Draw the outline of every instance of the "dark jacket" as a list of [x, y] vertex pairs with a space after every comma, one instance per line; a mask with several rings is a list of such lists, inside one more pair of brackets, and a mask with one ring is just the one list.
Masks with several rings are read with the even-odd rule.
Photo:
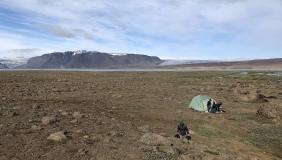
[[177, 129], [177, 133], [178, 131], [179, 135], [184, 136], [190, 133], [189, 132], [187, 125], [182, 122], [178, 125]]

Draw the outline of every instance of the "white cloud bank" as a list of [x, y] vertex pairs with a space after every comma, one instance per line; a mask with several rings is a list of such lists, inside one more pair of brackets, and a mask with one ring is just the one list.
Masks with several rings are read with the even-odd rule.
[[[8, 30], [2, 28], [6, 25], [0, 23], [0, 35], [0, 51], [0, 58], [4, 50], [28, 48], [39, 48], [45, 51], [81, 49], [106, 51], [111, 52], [129, 52], [150, 54], [159, 56], [165, 58], [189, 58], [193, 57], [201, 59], [215, 58], [260, 58], [277, 57], [282, 56], [282, 0], [185, 0], [152, 0], [148, 1], [140, 0], [58, 0], [54, 1], [44, 0], [0, 0], [0, 6], [5, 9], [15, 11], [23, 14], [17, 23], [22, 23], [32, 28], [27, 32], [46, 32], [49, 36], [43, 36], [42, 33], [34, 37], [30, 37], [23, 33], [18, 26], [13, 26]], [[20, 36], [15, 35], [15, 29]]]

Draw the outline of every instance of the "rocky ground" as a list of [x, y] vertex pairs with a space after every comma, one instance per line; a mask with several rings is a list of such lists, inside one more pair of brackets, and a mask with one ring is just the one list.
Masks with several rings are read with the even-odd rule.
[[[106, 160], [111, 159], [122, 160], [129, 159], [136, 160], [140, 159], [149, 160], [191, 160], [211, 159], [250, 160], [281, 159], [282, 141], [281, 107], [282, 99], [282, 78], [277, 76], [269, 76], [253, 73], [244, 76], [237, 72], [109, 72], [105, 73], [85, 72], [28, 71], [10, 71], [8, 72], [0, 72], [0, 160], [52, 160], [57, 159]], [[210, 114], [195, 112], [187, 108], [190, 100], [197, 94], [207, 94], [224, 103], [226, 114]], [[192, 139], [190, 143], [173, 138], [177, 124], [181, 120], [187, 122], [191, 131]]]

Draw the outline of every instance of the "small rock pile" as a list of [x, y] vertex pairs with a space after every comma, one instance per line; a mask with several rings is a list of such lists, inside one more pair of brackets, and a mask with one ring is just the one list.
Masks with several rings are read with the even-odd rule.
[[257, 111], [257, 116], [259, 116], [259, 117], [273, 120], [275, 122], [280, 122], [280, 121], [282, 118], [282, 106], [280, 106], [276, 104], [269, 103], [267, 104], [261, 105]]
[[144, 144], [151, 147], [152, 151], [155, 152], [163, 153], [169, 155], [176, 155], [176, 156], [185, 152], [188, 150], [188, 143], [183, 143], [183, 141], [178, 141], [180, 140], [172, 137], [167, 137], [169, 138], [153, 133], [145, 133], [140, 139], [139, 141]]
[[55, 116], [46, 116], [42, 118], [41, 121], [43, 125], [50, 125], [55, 123], [56, 121], [57, 123], [57, 120]]
[[250, 84], [244, 83], [237, 83], [236, 87], [233, 90], [234, 93], [236, 97], [238, 97], [240, 101], [249, 102], [267, 102], [264, 95], [260, 93], [262, 92], [257, 89], [257, 88]]
[[67, 138], [64, 131], [60, 131], [58, 132], [57, 132], [50, 134], [48, 138], [46, 139], [54, 142], [63, 142], [67, 140]]

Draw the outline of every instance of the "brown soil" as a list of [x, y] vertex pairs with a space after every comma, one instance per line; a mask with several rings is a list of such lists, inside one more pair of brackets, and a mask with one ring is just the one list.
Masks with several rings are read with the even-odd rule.
[[275, 122], [280, 123], [281, 123], [282, 115], [282, 107], [278, 105], [274, 104], [264, 104], [266, 105], [261, 105], [257, 111], [257, 116], [261, 117], [262, 118], [270, 119]]
[[234, 92], [235, 96], [237, 96], [239, 100], [246, 102], [267, 102], [264, 95], [260, 93], [260, 92], [257, 88], [250, 84], [246, 83], [238, 83], [236, 87], [234, 88]]
[[[143, 159], [260, 159], [282, 159], [282, 125], [260, 118], [255, 115], [260, 103], [241, 102], [234, 95], [233, 89], [238, 82], [250, 84], [260, 89], [263, 94], [273, 96], [277, 99], [269, 98], [269, 102], [278, 104], [282, 102], [281, 81], [280, 77], [254, 76], [242, 76], [236, 72], [109, 72], [105, 73], [85, 72], [28, 71], [13, 71], [9, 72], [0, 72], [0, 159], [27, 160], [79, 159], [83, 160], [130, 159], [134, 160]], [[223, 114], [210, 114], [195, 112], [187, 108], [190, 100], [197, 94], [204, 94], [209, 95], [222, 102], [227, 113]], [[174, 138], [177, 123], [181, 120], [186, 121], [193, 134], [191, 143], [181, 142]], [[156, 134], [165, 144], [156, 145], [139, 141], [143, 135], [151, 132]], [[60, 133], [55, 135], [55, 141], [49, 141], [52, 133]], [[166, 141], [173, 142], [173, 146], [168, 146]]]

